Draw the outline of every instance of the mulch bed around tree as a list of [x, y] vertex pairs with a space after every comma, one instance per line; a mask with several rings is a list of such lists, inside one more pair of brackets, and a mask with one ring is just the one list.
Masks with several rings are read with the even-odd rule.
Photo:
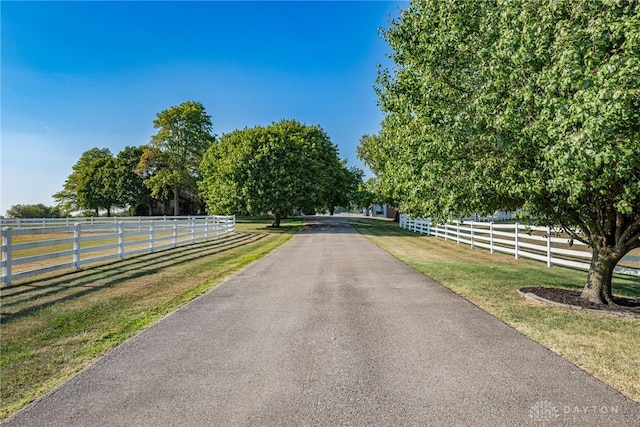
[[614, 297], [614, 304], [604, 305], [592, 303], [584, 300], [580, 297], [581, 291], [570, 290], [557, 288], [535, 287], [524, 287], [519, 289], [520, 293], [524, 295], [528, 294], [532, 294], [538, 297], [533, 299], [543, 302], [549, 302], [561, 305], [571, 306], [573, 308], [591, 310], [605, 313], [622, 314], [640, 316], [640, 301], [633, 299], [621, 297]]

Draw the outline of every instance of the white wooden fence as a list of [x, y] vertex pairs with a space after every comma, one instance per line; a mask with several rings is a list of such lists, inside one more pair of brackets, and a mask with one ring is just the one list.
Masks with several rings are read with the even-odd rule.
[[[520, 224], [506, 223], [453, 221], [445, 224], [433, 224], [430, 219], [412, 219], [400, 214], [400, 227], [409, 230], [419, 233], [469, 245], [472, 249], [476, 247], [489, 249], [491, 253], [500, 252], [514, 255], [516, 259], [527, 258], [545, 262], [548, 267], [555, 265], [581, 269], [589, 269], [592, 254], [590, 248], [582, 242], [574, 241], [571, 246], [567, 237], [559, 237], [562, 233], [560, 229], [548, 227], [531, 226]], [[618, 267], [614, 270], [618, 273], [640, 277], [640, 269], [625, 267]]]
[[[155, 251], [222, 237], [235, 232], [235, 216], [208, 216], [206, 217], [175, 217], [171, 219], [127, 218], [102, 218], [88, 219], [68, 225], [58, 225], [49, 219], [29, 227], [23, 222], [19, 228], [3, 227], [1, 231], [2, 242], [1, 249], [2, 254], [0, 284], [4, 286], [10, 286], [14, 280], [68, 268], [79, 269], [81, 265], [112, 259], [121, 259], [127, 256]], [[17, 242], [26, 239], [30, 241]]]
[[0, 218], [0, 226], [4, 227], [23, 228], [30, 228], [60, 226], [71, 226], [77, 223], [88, 224], [100, 224], [109, 223], [113, 224], [121, 221], [129, 223], [130, 222], [167, 221], [176, 220], [183, 221], [202, 220], [212, 217], [206, 216], [166, 216], [148, 216], [126, 217], [112, 216], [114, 217], [76, 217], [54, 218]]

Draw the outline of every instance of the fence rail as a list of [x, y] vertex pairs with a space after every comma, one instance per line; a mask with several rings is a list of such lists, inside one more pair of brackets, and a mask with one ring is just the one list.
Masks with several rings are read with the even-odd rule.
[[1, 249], [2, 254], [0, 284], [8, 287], [16, 280], [53, 271], [70, 268], [78, 270], [82, 265], [112, 259], [121, 259], [127, 256], [155, 251], [222, 237], [235, 232], [235, 216], [208, 216], [206, 217], [175, 217], [166, 220], [159, 218], [119, 218], [115, 221], [111, 219], [77, 222], [71, 225], [57, 225], [49, 220], [42, 226], [28, 227], [24, 222], [20, 228], [4, 227], [1, 231], [2, 242]]
[[211, 216], [168, 216], [152, 216], [120, 217], [116, 216], [110, 217], [76, 217], [54, 218], [0, 218], [0, 227], [27, 228], [43, 228], [57, 226], [72, 226], [77, 223], [88, 224], [100, 224], [109, 223], [114, 224], [118, 222], [135, 222], [158, 221], [170, 221], [175, 220], [182, 221], [203, 220]]
[[[571, 245], [567, 237], [559, 237], [562, 233], [559, 228], [531, 226], [520, 224], [504, 224], [480, 222], [469, 222], [455, 221], [444, 224], [433, 224], [430, 219], [412, 219], [400, 214], [400, 227], [407, 230], [469, 245], [472, 249], [476, 247], [488, 249], [491, 253], [500, 252], [513, 255], [516, 259], [523, 258], [532, 259], [546, 263], [549, 268], [555, 265], [581, 269], [589, 269], [592, 254], [588, 246], [581, 242], [574, 241]], [[640, 269], [628, 267], [616, 267], [615, 272], [622, 274], [640, 277]]]

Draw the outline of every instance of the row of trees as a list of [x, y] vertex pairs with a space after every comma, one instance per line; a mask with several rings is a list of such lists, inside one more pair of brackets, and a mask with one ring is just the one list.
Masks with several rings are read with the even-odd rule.
[[108, 149], [93, 148], [83, 153], [65, 182], [63, 190], [53, 195], [54, 199], [65, 213], [88, 209], [93, 210], [97, 216], [103, 208], [109, 216], [113, 208], [129, 208], [132, 214], [151, 210], [150, 206], [145, 209], [140, 209], [155, 200], [165, 201], [174, 198], [174, 216], [179, 214], [179, 197], [186, 198], [193, 202], [198, 202], [196, 181], [199, 177], [199, 163], [206, 150], [215, 140], [212, 130], [211, 119], [201, 103], [188, 101], [158, 113], [153, 125], [158, 131], [151, 139], [150, 143], [141, 147], [125, 147], [115, 158]]
[[379, 72], [377, 88], [379, 103], [385, 114], [380, 134], [364, 136], [358, 154], [377, 176], [377, 189], [407, 214], [445, 219], [473, 213], [489, 213], [499, 208], [520, 209], [533, 220], [549, 225], [561, 225], [572, 238], [587, 243], [594, 252], [582, 298], [599, 303], [612, 303], [611, 283], [614, 266], [629, 251], [640, 246], [640, 7], [637, 2], [613, 2], [562, 0], [542, 0], [518, 2], [487, 2], [472, 0], [421, 0], [412, 3], [384, 34], [393, 51], [394, 69]]
[[115, 156], [107, 149], [94, 148], [83, 153], [65, 182], [63, 190], [54, 195], [60, 211], [67, 212], [89, 209], [98, 214], [101, 209], [111, 215], [113, 208], [129, 208], [131, 214], [137, 214], [154, 200], [160, 201], [173, 200], [174, 215], [179, 215], [180, 200], [187, 200], [213, 213], [220, 214], [273, 212], [275, 226], [279, 226], [281, 217], [290, 213], [296, 208], [304, 212], [331, 211], [337, 206], [347, 207], [358, 204], [363, 172], [356, 168], [348, 168], [345, 161], [340, 159], [337, 149], [328, 136], [319, 126], [308, 126], [293, 120], [284, 120], [266, 127], [257, 127], [234, 131], [218, 139], [213, 135], [211, 118], [200, 103], [189, 101], [158, 113], [153, 125], [159, 131], [151, 138], [150, 143], [141, 147], [127, 147]]
[[61, 210], [57, 207], [46, 206], [41, 203], [37, 204], [19, 204], [11, 206], [6, 212], [7, 216], [11, 218], [58, 218], [62, 216]]
[[105, 209], [110, 217], [113, 208], [121, 208], [130, 207], [135, 212], [139, 206], [148, 203], [150, 199], [150, 192], [136, 171], [144, 152], [142, 147], [125, 147], [115, 158], [108, 149], [93, 148], [83, 153], [77, 163], [73, 166], [73, 170], [65, 182], [63, 190], [53, 195], [61, 212], [66, 213], [82, 210], [92, 210], [97, 217], [100, 210]]

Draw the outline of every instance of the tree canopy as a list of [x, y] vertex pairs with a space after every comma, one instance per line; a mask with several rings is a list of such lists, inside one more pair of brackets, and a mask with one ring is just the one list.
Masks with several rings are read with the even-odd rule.
[[98, 216], [100, 209], [106, 209], [107, 216], [111, 216], [111, 211], [113, 207], [122, 207], [117, 186], [118, 178], [116, 174], [116, 158], [110, 157], [98, 158], [91, 162], [87, 171], [78, 178], [76, 190], [78, 205], [85, 209], [90, 209], [95, 211]]
[[139, 165], [138, 171], [140, 175], [145, 177], [145, 183], [151, 191], [151, 195], [156, 198], [163, 198], [169, 188], [173, 192], [174, 208], [174, 215], [179, 215], [179, 197], [181, 192], [197, 197], [197, 182], [200, 178], [199, 166], [203, 155], [216, 138], [212, 133], [212, 125], [211, 118], [206, 112], [204, 107], [200, 102], [186, 101], [179, 105], [171, 107], [158, 113], [154, 122], [154, 126], [158, 131], [151, 139], [150, 143], [144, 147], [144, 152]]
[[360, 207], [362, 206], [361, 193], [359, 190], [363, 182], [364, 171], [356, 167], [347, 167], [347, 161], [343, 159], [339, 165], [334, 165], [336, 172], [334, 175], [327, 208], [332, 216], [336, 207], [342, 207], [347, 209]]
[[220, 213], [244, 212], [254, 214], [272, 212], [274, 216], [273, 226], [279, 227], [281, 216], [291, 214], [295, 207], [307, 213], [326, 208], [336, 199], [345, 166], [339, 159], [337, 149], [323, 129], [318, 126], [308, 126], [293, 120], [283, 120], [266, 127], [259, 126], [234, 131], [221, 137], [219, 141], [209, 148], [203, 159], [201, 167], [203, 179], [200, 185], [200, 191], [206, 199], [209, 211]]
[[402, 211], [413, 216], [430, 216], [444, 219], [474, 212], [483, 214], [502, 208], [521, 208], [534, 221], [563, 227], [575, 239], [589, 244], [594, 253], [582, 297], [599, 303], [612, 303], [611, 284], [613, 268], [626, 253], [640, 246], [640, 64], [640, 7], [637, 2], [554, 0], [481, 2], [473, 0], [423, 0], [413, 2], [383, 34], [393, 50], [394, 68], [380, 71], [377, 88], [379, 103], [385, 114], [380, 134], [363, 140], [359, 154], [378, 175], [379, 187], [394, 198]]
[[107, 148], [93, 148], [84, 152], [73, 167], [73, 171], [66, 180], [62, 191], [53, 195], [58, 203], [57, 209], [62, 211], [63, 215], [82, 210], [91, 210], [94, 215], [99, 215], [100, 209], [105, 209], [110, 217], [112, 208], [117, 207], [128, 207], [133, 210], [149, 201], [149, 191], [144, 185], [141, 177], [135, 174], [143, 152], [142, 148], [134, 147], [125, 147], [115, 158]]
[[8, 217], [13, 218], [60, 218], [60, 210], [55, 207], [50, 207], [40, 203], [38, 204], [22, 204], [12, 205], [6, 213]]
[[151, 199], [150, 190], [145, 186], [142, 178], [136, 173], [144, 152], [142, 147], [127, 146], [123, 150], [119, 152], [116, 158], [116, 167], [113, 173], [117, 178], [117, 187], [119, 202], [124, 206], [129, 206], [130, 214], [135, 214], [141, 206], [148, 204]]
[[76, 163], [72, 168], [72, 171], [64, 183], [63, 190], [53, 195], [59, 209], [66, 214], [83, 209], [97, 209], [93, 206], [85, 206], [80, 194], [83, 191], [87, 192], [91, 190], [86, 187], [83, 190], [82, 186], [88, 181], [88, 174], [90, 173], [92, 164], [97, 161], [112, 158], [111, 150], [104, 148], [99, 148], [95, 147], [84, 152]]

